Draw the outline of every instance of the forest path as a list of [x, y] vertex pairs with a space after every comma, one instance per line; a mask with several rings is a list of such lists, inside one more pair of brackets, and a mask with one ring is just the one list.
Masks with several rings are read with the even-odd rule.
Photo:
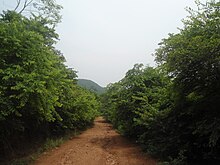
[[110, 124], [106, 123], [102, 117], [99, 117], [95, 120], [94, 127], [84, 132], [80, 135], [73, 138], [62, 145], [58, 148], [51, 151], [41, 156], [33, 165], [156, 165], [156, 162], [142, 153], [140, 148], [126, 139], [120, 135], [114, 130]]

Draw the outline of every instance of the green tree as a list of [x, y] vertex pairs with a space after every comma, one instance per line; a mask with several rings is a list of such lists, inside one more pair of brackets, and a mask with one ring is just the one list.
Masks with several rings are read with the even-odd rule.
[[75, 80], [77, 76], [75, 71], [67, 68], [64, 64], [64, 58], [62, 54], [54, 48], [54, 44], [58, 38], [54, 28], [51, 24], [51, 21], [46, 18], [40, 16], [26, 17], [14, 11], [6, 11], [0, 17], [0, 104], [0, 155], [12, 154], [21, 143], [27, 140], [30, 141], [34, 139], [43, 139], [55, 135], [60, 135], [66, 132], [66, 130], [73, 130], [85, 127], [93, 121], [99, 109], [99, 103], [95, 95], [78, 87]]
[[119, 130], [123, 134], [137, 138], [142, 135], [144, 130], [157, 115], [162, 109], [169, 107], [168, 90], [169, 79], [158, 69], [156, 69], [149, 67], [144, 68], [142, 64], [136, 64], [133, 69], [129, 70], [124, 78], [119, 82], [109, 86], [106, 93], [103, 97], [104, 106], [108, 109], [103, 112], [107, 117]]
[[184, 20], [184, 27], [178, 34], [170, 34], [168, 38], [163, 40], [160, 44], [160, 46], [156, 51], [155, 56], [158, 63], [158, 67], [154, 69], [150, 67], [144, 68], [140, 65], [135, 65], [134, 68], [128, 71], [124, 79], [108, 87], [107, 92], [103, 97], [106, 108], [104, 112], [108, 119], [113, 122], [118, 129], [125, 134], [137, 138], [145, 148], [147, 152], [152, 154], [162, 160], [167, 161], [168, 164], [219, 164], [220, 154], [220, 115], [219, 111], [220, 103], [220, 82], [220, 6], [219, 2], [212, 1], [204, 4], [198, 2], [198, 11], [189, 9], [190, 16]]
[[[174, 83], [173, 89], [175, 93], [175, 106], [172, 112], [168, 116], [165, 121], [171, 124], [165, 124], [165, 132], [171, 132], [167, 137], [167, 142], [169, 141], [174, 146], [168, 145], [163, 146], [167, 156], [172, 155], [175, 159], [178, 155], [179, 150], [187, 157], [188, 162], [206, 160], [210, 161], [219, 159], [219, 155], [220, 119], [219, 110], [220, 90], [220, 86], [219, 82], [220, 78], [220, 10], [220, 3], [218, 2], [212, 1], [205, 4], [198, 3], [198, 11], [196, 11], [189, 9], [190, 16], [184, 20], [184, 28], [177, 34], [171, 34], [168, 38], [163, 40], [160, 47], [155, 54], [157, 62], [164, 67], [164, 68], [172, 78]], [[155, 140], [153, 146], [158, 146]]]
[[58, 5], [55, 0], [16, 0], [16, 3], [15, 0], [14, 0], [15, 6], [13, 10], [14, 11], [20, 14], [30, 15], [35, 16], [39, 16], [46, 19], [51, 25], [55, 25], [61, 21], [61, 18], [60, 11], [62, 8], [62, 6]]

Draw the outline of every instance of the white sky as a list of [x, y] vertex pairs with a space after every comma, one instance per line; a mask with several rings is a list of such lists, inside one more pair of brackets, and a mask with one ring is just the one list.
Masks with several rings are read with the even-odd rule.
[[60, 36], [60, 40], [57, 46], [64, 54], [67, 61], [67, 65], [78, 71], [79, 78], [84, 78], [92, 80], [103, 86], [105, 86], [109, 83], [118, 81], [123, 78], [126, 72], [133, 67], [134, 64], [139, 63], [154, 65], [154, 58], [152, 55], [158, 46], [158, 43], [170, 33], [174, 33], [178, 32], [177, 27], [183, 27], [181, 20], [187, 16], [188, 14], [184, 8], [188, 6], [196, 8], [193, 0], [57, 0], [57, 3], [61, 4], [64, 8], [62, 12], [63, 17], [62, 21], [57, 30]]
[[[108, 83], [116, 82], [123, 78], [126, 72], [133, 67], [134, 64], [139, 63], [154, 65], [154, 58], [152, 55], [158, 46], [158, 43], [170, 33], [174, 33], [178, 32], [177, 27], [183, 27], [181, 20], [187, 16], [188, 14], [184, 8], [188, 6], [196, 9], [194, 0], [56, 0], [56, 2], [64, 7], [62, 14], [63, 18], [61, 23], [57, 26], [57, 31], [60, 36], [60, 40], [56, 47], [64, 54], [67, 61], [66, 65], [78, 71], [78, 77], [92, 80], [105, 87]], [[8, 3], [4, 0], [0, 0], [0, 7]]]

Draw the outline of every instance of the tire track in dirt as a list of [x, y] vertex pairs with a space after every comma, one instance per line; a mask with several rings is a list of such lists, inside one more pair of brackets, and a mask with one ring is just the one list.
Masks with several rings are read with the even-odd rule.
[[59, 147], [47, 153], [44, 153], [33, 165], [156, 165], [156, 161], [145, 155], [141, 152], [141, 149], [120, 135], [114, 130], [110, 124], [106, 123], [102, 117], [98, 117], [95, 121], [94, 127], [84, 132], [80, 135], [73, 138], [65, 143]]

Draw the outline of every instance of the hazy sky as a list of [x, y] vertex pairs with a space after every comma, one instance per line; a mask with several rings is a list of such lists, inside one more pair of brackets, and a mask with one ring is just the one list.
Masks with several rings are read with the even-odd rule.
[[67, 65], [78, 71], [79, 78], [85, 78], [93, 80], [103, 86], [105, 86], [109, 83], [118, 81], [123, 78], [126, 72], [133, 67], [134, 64], [139, 63], [154, 65], [154, 58], [152, 55], [154, 52], [162, 38], [167, 37], [168, 33], [174, 33], [178, 32], [177, 27], [183, 27], [181, 20], [187, 16], [188, 14], [185, 9], [188, 6], [195, 8], [194, 0], [58, 0], [56, 1], [64, 7], [62, 13], [63, 17], [62, 21], [57, 30], [60, 36], [60, 40], [57, 46], [64, 54], [67, 61]]
[[[57, 26], [57, 31], [60, 36], [60, 40], [57, 46], [63, 53], [67, 61], [66, 65], [78, 71], [79, 78], [84, 78], [93, 80], [103, 86], [105, 86], [109, 83], [118, 81], [123, 78], [126, 72], [133, 67], [134, 64], [139, 63], [154, 65], [154, 58], [152, 55], [158, 46], [158, 43], [170, 33], [174, 33], [178, 32], [177, 27], [183, 27], [181, 20], [187, 16], [188, 14], [185, 9], [187, 6], [195, 8], [194, 0], [57, 0], [57, 3], [63, 6], [62, 14], [63, 18], [61, 23]], [[5, 5], [8, 1], [4, 0], [0, 0], [0, 5]]]

